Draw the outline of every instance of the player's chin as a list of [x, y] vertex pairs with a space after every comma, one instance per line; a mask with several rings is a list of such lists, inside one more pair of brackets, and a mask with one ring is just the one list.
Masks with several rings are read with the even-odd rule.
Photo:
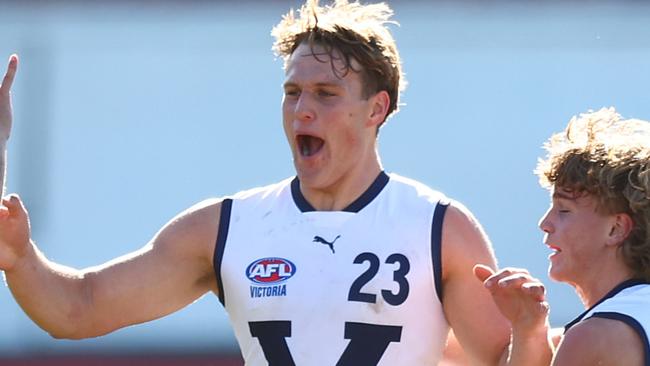
[[548, 271], [548, 275], [551, 280], [558, 282], [569, 282], [568, 278], [567, 280], [567, 275], [563, 272], [560, 266], [556, 265], [555, 265], [551, 263], [549, 266]]

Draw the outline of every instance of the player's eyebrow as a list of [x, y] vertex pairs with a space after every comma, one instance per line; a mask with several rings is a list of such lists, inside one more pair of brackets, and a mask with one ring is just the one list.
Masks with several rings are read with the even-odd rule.
[[563, 200], [576, 201], [579, 197], [580, 195], [573, 192], [569, 192], [563, 191], [554, 190], [553, 195], [552, 193], [552, 198], [557, 200], [561, 199]]
[[[317, 82], [313, 84], [312, 85], [312, 86], [321, 88], [326, 87], [335, 88], [339, 88], [342, 86], [341, 83], [333, 81], [325, 81], [321, 82]], [[288, 81], [283, 84], [283, 88], [292, 88], [296, 87], [300, 88], [300, 87], [299, 83], [294, 82], [290, 81]]]

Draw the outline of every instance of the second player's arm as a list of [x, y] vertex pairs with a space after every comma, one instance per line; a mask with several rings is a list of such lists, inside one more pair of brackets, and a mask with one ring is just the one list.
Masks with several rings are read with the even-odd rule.
[[549, 306], [546, 301], [544, 285], [537, 279], [531, 276], [527, 270], [519, 268], [505, 268], [495, 273], [491, 268], [478, 264], [474, 269], [475, 274], [489, 291], [500, 311], [509, 321], [512, 327], [511, 345], [507, 356], [503, 361], [503, 365], [548, 366], [551, 362], [553, 351], [553, 335], [548, 320]]
[[[146, 246], [139, 250], [99, 266], [80, 271], [51, 262], [30, 242], [24, 254], [6, 274], [7, 282], [16, 299], [27, 314], [41, 327], [55, 337], [75, 339], [99, 336], [123, 327], [152, 320], [173, 312], [191, 303], [210, 290], [216, 291], [216, 280], [213, 270], [212, 259], [219, 219], [220, 202], [214, 200], [201, 203], [180, 214], [164, 226]], [[90, 244], [86, 250], [93, 250]]]

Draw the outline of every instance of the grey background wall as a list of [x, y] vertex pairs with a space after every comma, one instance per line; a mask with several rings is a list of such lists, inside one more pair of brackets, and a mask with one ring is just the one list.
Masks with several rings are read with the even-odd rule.
[[[281, 62], [272, 56], [270, 29], [288, 8], [299, 6], [297, 1], [254, 2], [154, 1], [80, 2], [0, 1], [0, 61], [17, 51], [22, 59], [14, 93], [15, 131], [10, 142], [8, 188], [23, 195], [32, 216], [33, 236], [49, 258], [74, 267], [90, 267], [143, 246], [169, 218], [200, 200], [270, 183], [294, 174], [281, 126], [280, 111], [282, 75]], [[581, 311], [581, 305], [570, 286], [552, 283], [546, 275], [548, 252], [536, 223], [547, 207], [548, 196], [532, 173], [544, 139], [563, 128], [573, 114], [614, 104], [624, 116], [650, 119], [650, 5], [632, 1], [572, 2], [453, 2], [401, 1], [393, 4], [400, 27], [392, 27], [401, 50], [409, 87], [404, 94], [402, 111], [387, 123], [379, 136], [384, 169], [418, 179], [467, 204], [491, 237], [501, 266], [525, 266], [548, 284], [552, 325], [561, 326]], [[38, 353], [159, 351], [172, 352], [232, 351], [235, 345], [225, 312], [214, 295], [208, 295], [175, 315], [96, 339], [81, 341], [53, 340], [22, 313], [4, 285], [0, 289], [0, 354], [15, 355]]]

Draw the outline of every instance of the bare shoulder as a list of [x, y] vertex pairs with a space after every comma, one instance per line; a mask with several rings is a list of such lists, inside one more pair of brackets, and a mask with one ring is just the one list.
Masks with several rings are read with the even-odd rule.
[[181, 257], [190, 257], [200, 260], [210, 267], [212, 262], [212, 256], [214, 252], [219, 223], [222, 199], [207, 199], [196, 204], [183, 211], [170, 220], [156, 235], [154, 243], [163, 250], [176, 254]]
[[481, 263], [495, 265], [494, 255], [489, 240], [482, 227], [470, 210], [461, 203], [457, 201], [452, 201], [445, 215], [443, 226], [442, 253], [443, 251], [443, 272], [452, 267], [454, 263], [461, 262], [470, 262], [472, 266], [477, 263]]
[[626, 365], [630, 366], [643, 365], [644, 357], [644, 348], [640, 337], [633, 328], [622, 321], [602, 318], [590, 318], [575, 325], [565, 334], [559, 345], [553, 364], [562, 366], [567, 365]]
[[473, 237], [478, 235], [486, 239], [486, 236], [479, 222], [469, 209], [461, 203], [457, 201], [451, 201], [451, 202], [445, 216], [443, 227], [444, 234], [450, 239], [461, 239], [465, 237]]
[[189, 229], [197, 230], [200, 232], [207, 229], [211, 229], [207, 226], [212, 226], [212, 228], [218, 227], [218, 223], [222, 201], [221, 199], [211, 198], [197, 203], [183, 211], [170, 221], [170, 225], [182, 225]]

